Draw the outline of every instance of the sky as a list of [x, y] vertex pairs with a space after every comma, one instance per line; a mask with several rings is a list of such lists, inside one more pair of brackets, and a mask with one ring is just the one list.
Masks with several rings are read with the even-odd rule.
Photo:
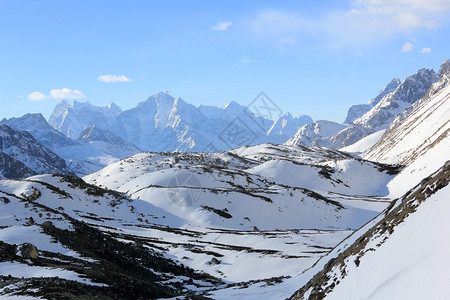
[[287, 1], [136, 1], [0, 0], [0, 119], [21, 116], [27, 113], [42, 113], [47, 119], [56, 104], [64, 100], [87, 102], [103, 107], [113, 102], [125, 110], [133, 107], [158, 91], [167, 91], [191, 104], [222, 106], [232, 101], [248, 106], [262, 91], [284, 112], [291, 112], [295, 117], [305, 113], [315, 120], [324, 119], [343, 123], [349, 106], [367, 102], [395, 77], [404, 79], [421, 68], [438, 69], [441, 63], [450, 57], [450, 0], [393, 0], [311, 1], [305, 0]]

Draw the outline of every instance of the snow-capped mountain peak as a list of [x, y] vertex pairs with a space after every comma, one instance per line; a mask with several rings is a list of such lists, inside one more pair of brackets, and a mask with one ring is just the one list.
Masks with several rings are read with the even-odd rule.
[[383, 97], [392, 92], [394, 92], [401, 83], [400, 79], [398, 78], [394, 78], [391, 82], [386, 85], [379, 93], [377, 96], [369, 101], [368, 104], [373, 106], [377, 104]]
[[438, 72], [438, 76], [440, 77], [449, 72], [450, 72], [450, 59], [446, 60], [442, 63], [440, 68]]
[[122, 109], [117, 105], [113, 102], [110, 102], [107, 107], [111, 113], [116, 115], [122, 112]]
[[361, 116], [368, 111], [380, 101], [383, 97], [392, 92], [394, 92], [401, 83], [400, 79], [395, 78], [385, 86], [379, 93], [376, 97], [372, 99], [366, 104], [359, 104], [351, 106], [348, 111], [347, 116], [343, 124], [349, 124]]
[[390, 124], [397, 114], [424, 96], [433, 83], [437, 81], [438, 77], [434, 70], [424, 69], [420, 69], [417, 73], [408, 77], [392, 92], [383, 97], [378, 103], [362, 116], [353, 121], [353, 123], [377, 131], [385, 128]]

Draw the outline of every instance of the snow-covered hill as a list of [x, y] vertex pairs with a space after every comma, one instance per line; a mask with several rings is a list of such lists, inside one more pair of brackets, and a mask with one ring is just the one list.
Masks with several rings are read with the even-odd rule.
[[[388, 191], [386, 185], [397, 171], [388, 166], [367, 162], [336, 151], [317, 148], [313, 149], [269, 144], [258, 145], [238, 148], [229, 152], [207, 153], [141, 153], [114, 164], [83, 178], [89, 183], [126, 193], [130, 198], [144, 201], [173, 216], [161, 218], [156, 212], [149, 222], [181, 230], [175, 239], [165, 237], [168, 242], [183, 243], [176, 248], [168, 247], [164, 248], [172, 255], [189, 266], [234, 282], [263, 279], [299, 274], [309, 267], [321, 256], [328, 252], [338, 240], [376, 215], [389, 204], [384, 197]], [[207, 262], [212, 258], [197, 253], [201, 249], [216, 253], [221, 263], [212, 265]], [[190, 232], [200, 232], [194, 240], [188, 238]], [[269, 255], [255, 255], [262, 252]]]
[[[33, 286], [33, 295], [49, 295], [42, 286], [69, 285], [65, 292], [86, 294], [94, 292], [100, 295], [123, 295], [127, 286], [135, 296], [152, 287], [155, 295], [165, 289], [168, 294], [209, 295], [217, 290], [247, 286], [258, 283], [270, 286], [302, 273], [354, 230], [376, 215], [388, 205], [386, 183], [398, 172], [388, 166], [367, 162], [337, 151], [265, 144], [259, 146], [239, 148], [229, 152], [207, 153], [141, 153], [114, 164], [84, 178], [97, 186], [90, 185], [73, 176], [38, 175], [20, 181], [0, 180], [0, 205], [4, 208], [0, 217], [1, 274], [10, 274], [1, 293], [11, 295], [31, 295], [27, 287]], [[147, 279], [133, 285], [118, 278], [116, 274], [127, 272], [132, 279], [145, 271], [141, 267], [147, 268]], [[109, 186], [127, 195], [104, 189], [98, 186]], [[192, 269], [176, 266], [175, 262], [182, 263]], [[39, 277], [39, 282], [32, 281], [32, 273]], [[135, 292], [133, 286], [144, 290]], [[155, 268], [155, 257], [160, 260]], [[49, 277], [60, 277], [52, 282]], [[117, 261], [119, 254], [123, 262]]]
[[[129, 199], [119, 193], [88, 185], [75, 176], [40, 175], [21, 180], [0, 180], [0, 298], [13, 297], [31, 299], [67, 299], [87, 299], [91, 298], [110, 299], [150, 299], [175, 297], [184, 294], [194, 295], [208, 289], [224, 286], [223, 281], [206, 274], [201, 274], [173, 261], [158, 245], [158, 240], [144, 236], [132, 236], [129, 231], [152, 231], [144, 220], [153, 219], [154, 214], [171, 219], [170, 214], [163, 214], [150, 204], [143, 201]], [[154, 232], [170, 235], [165, 227], [155, 226]]]

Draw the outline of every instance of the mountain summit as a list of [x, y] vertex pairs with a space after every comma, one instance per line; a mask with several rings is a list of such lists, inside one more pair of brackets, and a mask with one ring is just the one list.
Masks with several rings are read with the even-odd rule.
[[[247, 108], [233, 101], [221, 108], [209, 106], [202, 106], [196, 107], [179, 98], [175, 98], [166, 91], [156, 93], [131, 109], [123, 111], [111, 105], [107, 107], [96, 107], [87, 102], [83, 103], [76, 102], [72, 105], [64, 101], [57, 105], [49, 120], [49, 124], [70, 138], [77, 138], [82, 131], [95, 125], [99, 129], [106, 130], [146, 151], [190, 151], [227, 150], [248, 144], [253, 145], [260, 143], [271, 142], [282, 143], [286, 141], [302, 126], [313, 121], [307, 116], [293, 117], [289, 115], [285, 115], [274, 121], [256, 115]], [[242, 134], [236, 137], [233, 132]]]

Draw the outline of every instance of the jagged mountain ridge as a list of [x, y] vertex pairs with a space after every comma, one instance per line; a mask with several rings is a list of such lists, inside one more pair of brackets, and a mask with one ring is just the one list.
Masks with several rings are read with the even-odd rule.
[[68, 167], [77, 174], [82, 176], [97, 170], [111, 163], [134, 154], [142, 152], [142, 150], [130, 143], [112, 134], [106, 130], [102, 130], [96, 127], [86, 128], [76, 140], [69, 138], [49, 125], [45, 118], [40, 114], [27, 114], [19, 118], [3, 119], [0, 124], [5, 124], [17, 130], [29, 132], [39, 142], [59, 156], [64, 159]]
[[76, 139], [86, 127], [90, 127], [96, 123], [107, 123], [122, 111], [118, 106], [112, 103], [106, 107], [98, 107], [93, 105], [88, 102], [79, 102], [75, 100], [73, 104], [69, 104], [65, 99], [55, 106], [54, 110], [48, 121], [50, 125], [51, 125], [66, 136], [72, 139]]
[[376, 131], [386, 128], [399, 113], [424, 96], [431, 86], [434, 83], [438, 80], [438, 76], [433, 70], [421, 69], [415, 74], [406, 78], [395, 90], [395, 91], [386, 95], [372, 108], [365, 114], [353, 121], [353, 124], [361, 125], [365, 127], [370, 128]]
[[[298, 130], [293, 137], [286, 142], [287, 145], [319, 146], [323, 146], [335, 149], [339, 149], [355, 143], [361, 139], [378, 131], [386, 129], [397, 116], [405, 115], [413, 104], [425, 96], [434, 83], [442, 76], [443, 70], [450, 64], [446, 60], [441, 66], [440, 71], [436, 74], [434, 70], [422, 69], [416, 73], [408, 77], [402, 82], [397, 79], [393, 79], [385, 88], [381, 90], [379, 95], [373, 99], [367, 104], [352, 106], [349, 110], [347, 117], [344, 124], [335, 123], [327, 126], [318, 122], [306, 125]], [[329, 135], [327, 128], [331, 128], [336, 132], [332, 135]]]
[[[82, 105], [78, 103], [71, 105], [66, 102], [58, 104], [49, 120], [50, 125], [69, 136], [78, 136], [84, 128], [95, 125], [99, 128], [109, 131], [125, 140], [133, 143], [141, 149], [147, 151], [198, 151], [227, 150], [247, 144], [255, 145], [259, 143], [285, 141], [301, 126], [313, 120], [307, 116], [302, 116], [295, 118], [290, 115], [283, 115], [276, 130], [270, 128], [274, 126], [274, 121], [255, 115], [247, 108], [232, 101], [222, 108], [207, 106], [196, 107], [179, 98], [174, 98], [167, 92], [160, 92], [150, 97], [145, 101], [140, 103], [134, 108], [114, 114], [103, 108], [94, 108], [89, 104]], [[245, 134], [239, 137], [231, 136], [229, 132], [234, 130], [245, 131]], [[99, 118], [95, 117], [102, 111], [106, 111], [107, 115]]]
[[351, 106], [348, 111], [346, 119], [344, 120], [344, 124], [348, 124], [352, 123], [357, 119], [363, 115], [376, 105], [383, 97], [392, 92], [394, 92], [401, 83], [400, 79], [395, 78], [383, 88], [376, 97], [372, 99], [366, 104], [360, 104]]

